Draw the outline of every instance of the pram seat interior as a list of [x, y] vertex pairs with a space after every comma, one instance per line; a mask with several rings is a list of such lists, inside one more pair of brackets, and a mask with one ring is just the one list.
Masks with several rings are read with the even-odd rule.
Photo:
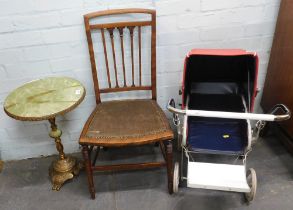
[[189, 104], [189, 109], [198, 110], [217, 111], [238, 112], [245, 112], [245, 108], [241, 97], [242, 96], [229, 94], [230, 95], [222, 94], [191, 94]]
[[[248, 139], [247, 134], [247, 120], [218, 118], [188, 117], [188, 133], [187, 140], [189, 149], [195, 152], [214, 154], [224, 154], [239, 155], [244, 154]], [[245, 112], [244, 97], [241, 96], [241, 88], [237, 83], [227, 82], [195, 82], [191, 85], [188, 108], [192, 110], [220, 111], [233, 112]]]
[[190, 117], [188, 125], [188, 146], [190, 150], [203, 153], [216, 154], [224, 154], [239, 155], [243, 154], [245, 149], [247, 145], [247, 122], [244, 120], [237, 120], [214, 118], [208, 118]]
[[[183, 104], [190, 110], [197, 110], [231, 112], [250, 112], [251, 98], [254, 93], [254, 83], [256, 75], [254, 70], [255, 64], [255, 59], [253, 55], [226, 56], [210, 55], [190, 55], [186, 61], [186, 71], [184, 77], [184, 87]], [[218, 118], [202, 117], [195, 117], [189, 116], [187, 119], [187, 138], [186, 142], [189, 150], [202, 153], [214, 154], [243, 155], [248, 145], [248, 130], [249, 128], [247, 120]]]

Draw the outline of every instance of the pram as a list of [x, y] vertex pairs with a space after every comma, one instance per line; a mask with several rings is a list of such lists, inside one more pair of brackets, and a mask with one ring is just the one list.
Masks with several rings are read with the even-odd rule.
[[[184, 67], [182, 90], [182, 105], [181, 109], [175, 108], [175, 103], [173, 99], [170, 100], [167, 107], [173, 114], [173, 120], [178, 132], [178, 144], [181, 151], [181, 167], [184, 163], [184, 159], [187, 159], [187, 172], [184, 172], [176, 161], [174, 168], [173, 191], [178, 192], [179, 182], [186, 181], [187, 187], [240, 192], [244, 193], [248, 202], [252, 201], [256, 192], [257, 180], [255, 170], [252, 168], [246, 171], [246, 157], [251, 150], [252, 142], [257, 139], [260, 130], [264, 125], [266, 121], [280, 121], [289, 119], [291, 114], [289, 110], [285, 105], [279, 104], [275, 106], [270, 114], [253, 114], [254, 101], [257, 93], [258, 59], [257, 54], [241, 50], [217, 50], [213, 49], [209, 50], [194, 49], [189, 52], [186, 57]], [[199, 155], [207, 155], [227, 156], [232, 157], [241, 162], [240, 164], [223, 163], [198, 161], [194, 156]], [[251, 120], [257, 120], [255, 130], [251, 128]]]

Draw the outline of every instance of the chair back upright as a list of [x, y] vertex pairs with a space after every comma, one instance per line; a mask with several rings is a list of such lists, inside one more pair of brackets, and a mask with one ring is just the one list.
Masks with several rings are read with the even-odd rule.
[[[91, 13], [84, 15], [84, 20], [90, 58], [96, 101], [97, 104], [101, 102], [101, 94], [115, 92], [146, 90], [150, 90], [152, 99], [156, 101], [156, 14], [155, 10], [145, 9], [116, 9]], [[142, 73], [143, 66], [142, 59], [142, 46], [144, 43], [144, 39], [147, 34], [141, 32], [143, 27], [147, 27], [151, 29], [149, 34], [150, 40], [150, 48], [146, 48], [150, 53], [150, 74]], [[91, 23], [95, 20], [101, 19], [108, 21], [109, 16], [126, 15], [131, 16], [136, 14], [143, 14], [150, 16], [150, 20], [142, 20], [99, 23]], [[145, 85], [142, 79], [142, 75], [150, 76], [150, 84]], [[93, 40], [95, 40], [101, 47], [100, 51], [94, 48], [94, 44]], [[100, 87], [98, 83], [104, 80], [105, 87]], [[103, 75], [108, 79], [102, 78], [98, 78], [98, 75]], [[125, 46], [127, 44], [130, 45], [128, 52]], [[95, 37], [99, 33], [100, 40]], [[130, 61], [125, 59], [131, 59]]]

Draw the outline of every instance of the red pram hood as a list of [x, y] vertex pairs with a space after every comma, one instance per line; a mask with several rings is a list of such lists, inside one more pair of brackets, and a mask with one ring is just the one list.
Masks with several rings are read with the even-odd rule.
[[[235, 75], [239, 78], [246, 79], [240, 76], [241, 72], [247, 71], [250, 73], [248, 79], [251, 79], [250, 84], [251, 82], [250, 99], [251, 97], [250, 105], [251, 109], [248, 111], [252, 112], [257, 91], [258, 64], [258, 55], [254, 52], [250, 52], [240, 49], [192, 49], [187, 55], [185, 59], [184, 66], [183, 76], [182, 91], [182, 109], [184, 109], [186, 104], [186, 99], [188, 92], [189, 83], [193, 80], [202, 80], [202, 82], [206, 82], [207, 76], [211, 77], [208, 80], [213, 80], [213, 75], [215, 80], [222, 80], [226, 76], [228, 80], [237, 79]], [[215, 71], [215, 67], [218, 69]], [[223, 71], [223, 74], [220, 72]]]

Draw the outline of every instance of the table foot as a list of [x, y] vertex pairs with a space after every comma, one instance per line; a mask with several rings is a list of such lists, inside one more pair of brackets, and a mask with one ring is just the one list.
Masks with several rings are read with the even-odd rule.
[[54, 190], [59, 191], [62, 186], [66, 181], [71, 179], [78, 175], [80, 170], [83, 168], [83, 164], [79, 162], [74, 158], [70, 156], [67, 156], [63, 159], [54, 160], [49, 170], [49, 174], [52, 182], [52, 190]]

